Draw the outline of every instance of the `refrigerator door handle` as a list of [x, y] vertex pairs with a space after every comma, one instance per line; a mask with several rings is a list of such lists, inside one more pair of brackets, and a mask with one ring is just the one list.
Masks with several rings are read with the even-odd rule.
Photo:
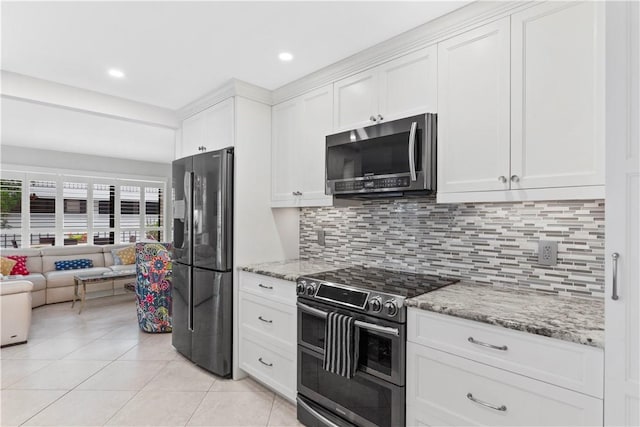
[[193, 214], [192, 210], [193, 206], [193, 181], [194, 175], [193, 171], [186, 171], [184, 177], [184, 195], [185, 200], [184, 231], [184, 245], [187, 249], [187, 263], [190, 264], [193, 262]]
[[218, 206], [217, 227], [219, 234], [217, 241], [216, 254], [216, 263], [222, 269], [229, 269], [233, 267], [228, 264], [232, 258], [232, 243], [229, 238], [232, 234], [233, 202], [233, 152], [229, 149], [224, 149], [221, 157], [220, 178], [220, 191], [217, 202]]
[[188, 278], [188, 307], [187, 320], [188, 330], [192, 332], [194, 331], [194, 323], [193, 318], [194, 318], [193, 314], [194, 310], [193, 297], [194, 292], [193, 291], [193, 268], [189, 266], [189, 271], [187, 276]]

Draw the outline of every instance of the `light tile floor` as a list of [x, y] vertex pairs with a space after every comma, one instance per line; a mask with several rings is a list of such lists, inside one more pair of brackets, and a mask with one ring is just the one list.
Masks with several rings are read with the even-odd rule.
[[297, 422], [295, 406], [251, 379], [236, 381], [221, 379], [199, 368], [178, 354], [171, 345], [171, 334], [146, 334], [138, 329], [134, 302], [130, 294], [113, 297], [89, 300], [81, 316], [66, 303], [45, 306], [34, 309], [29, 343], [0, 350], [1, 397], [0, 408], [0, 426], [266, 426], [302, 426]]

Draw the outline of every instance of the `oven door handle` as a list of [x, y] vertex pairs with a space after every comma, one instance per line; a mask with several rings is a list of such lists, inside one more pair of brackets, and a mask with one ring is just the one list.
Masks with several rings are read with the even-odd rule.
[[327, 427], [341, 427], [336, 424], [312, 408], [299, 397], [297, 397], [296, 400], [298, 405], [302, 407], [315, 417], [320, 421], [324, 423]]
[[[380, 326], [372, 323], [356, 320], [354, 323], [357, 327], [389, 335], [399, 336], [399, 330], [395, 328]], [[303, 311], [321, 318], [325, 318], [329, 315], [327, 312], [309, 306], [300, 302], [297, 302], [297, 307]]]

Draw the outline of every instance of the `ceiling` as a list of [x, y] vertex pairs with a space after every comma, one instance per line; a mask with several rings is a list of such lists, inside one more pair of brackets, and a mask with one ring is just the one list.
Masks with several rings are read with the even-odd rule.
[[[187, 2], [179, 1], [103, 2], [3, 2], [1, 6], [2, 69], [26, 75], [176, 110], [234, 78], [272, 90], [310, 73], [469, 3], [465, 1], [401, 1], [313, 2], [300, 1], [280, 2]], [[119, 80], [109, 77], [106, 70], [112, 67], [122, 69], [127, 77]], [[293, 61], [284, 64], [276, 57], [280, 51], [289, 51], [295, 56]]]

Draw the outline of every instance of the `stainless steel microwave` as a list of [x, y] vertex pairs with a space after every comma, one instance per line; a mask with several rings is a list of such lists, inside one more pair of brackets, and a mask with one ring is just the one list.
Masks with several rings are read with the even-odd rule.
[[436, 177], [436, 134], [437, 118], [436, 114], [424, 114], [326, 136], [326, 194], [341, 197], [387, 197], [427, 193], [435, 191]]

